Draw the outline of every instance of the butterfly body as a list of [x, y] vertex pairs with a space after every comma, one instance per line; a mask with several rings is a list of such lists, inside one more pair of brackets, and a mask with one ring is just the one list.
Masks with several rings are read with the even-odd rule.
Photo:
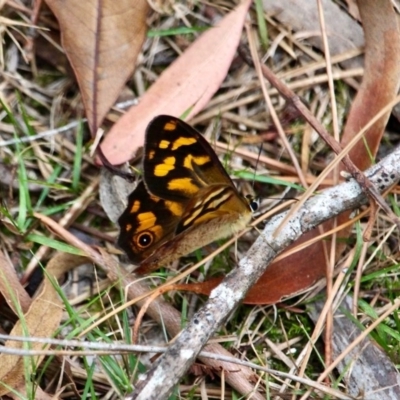
[[252, 212], [248, 199], [239, 193], [209, 144], [203, 136], [186, 123], [174, 117], [161, 115], [155, 118], [147, 128], [144, 150], [143, 171], [143, 180], [129, 196], [127, 208], [118, 220], [121, 230], [118, 243], [134, 263], [140, 263], [139, 272], [148, 272], [172, 261], [218, 239], [229, 236], [243, 229], [251, 219]]

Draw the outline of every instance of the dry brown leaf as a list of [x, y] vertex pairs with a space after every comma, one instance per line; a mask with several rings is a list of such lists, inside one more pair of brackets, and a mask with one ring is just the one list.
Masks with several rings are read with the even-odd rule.
[[188, 119], [194, 116], [206, 105], [225, 77], [236, 51], [240, 38], [245, 17], [251, 0], [244, 0], [237, 8], [230, 13], [215, 26], [200, 36], [159, 78], [145, 94], [138, 105], [133, 107], [115, 124], [107, 135], [101, 147], [108, 160], [113, 164], [121, 164], [130, 159], [137, 149], [143, 145], [145, 130], [148, 124], [157, 114], [168, 114], [179, 117], [186, 111], [190, 109]]
[[18, 312], [16, 305], [18, 304], [20, 308], [23, 312], [27, 312], [28, 309], [31, 304], [31, 299], [21, 284], [17, 275], [15, 269], [9, 261], [4, 255], [0, 253], [0, 292], [3, 296], [5, 300], [17, 316]]
[[146, 18], [149, 7], [146, 0], [121, 0], [117, 1], [109, 0], [102, 1], [56, 0], [45, 0], [59, 21], [63, 47], [74, 70], [80, 89], [91, 131], [94, 134], [111, 106], [113, 105], [126, 81], [132, 73], [146, 34]]
[[[41, 290], [37, 297], [33, 300], [31, 306], [25, 315], [23, 321], [18, 321], [10, 333], [13, 336], [21, 336], [50, 337], [59, 326], [61, 320], [63, 309], [62, 304], [52, 284], [49, 279], [45, 279]], [[0, 396], [7, 394], [11, 388], [22, 387], [26, 378], [23, 356], [0, 354]], [[88, 259], [65, 253], [61, 253], [53, 258], [48, 264], [46, 271], [49, 276], [53, 277], [76, 266], [80, 265]], [[21, 342], [6, 341], [5, 346], [10, 349], [23, 349], [25, 345]], [[28, 347], [33, 350], [43, 349], [47, 347], [39, 343], [33, 343]], [[36, 365], [40, 363], [44, 356], [35, 356], [33, 364]]]

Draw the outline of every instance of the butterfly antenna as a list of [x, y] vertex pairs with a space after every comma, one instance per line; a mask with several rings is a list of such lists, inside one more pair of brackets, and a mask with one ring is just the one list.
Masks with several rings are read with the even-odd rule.
[[257, 158], [256, 164], [254, 170], [252, 186], [253, 191], [254, 189], [254, 184], [255, 182], [257, 169], [261, 154], [262, 149], [263, 147], [263, 143], [261, 143], [260, 146]]
[[115, 175], [119, 176], [129, 182], [133, 182], [135, 181], [135, 177], [136, 176], [131, 173], [124, 171], [122, 171], [118, 168], [111, 164], [107, 158], [102, 151], [101, 147], [97, 145], [96, 151], [104, 167], [109, 171]]

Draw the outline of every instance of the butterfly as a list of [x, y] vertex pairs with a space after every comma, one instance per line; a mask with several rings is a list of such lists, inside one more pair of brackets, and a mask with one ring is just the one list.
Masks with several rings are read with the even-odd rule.
[[173, 116], [161, 115], [154, 118], [149, 124], [146, 130], [143, 160], [143, 179], [128, 197], [128, 205], [118, 220], [120, 231], [118, 246], [125, 251], [131, 261], [141, 266], [134, 272], [147, 273], [153, 270], [214, 241], [234, 234], [246, 227], [250, 221], [257, 204], [254, 200], [239, 193], [211, 146], [201, 134], [185, 122]]

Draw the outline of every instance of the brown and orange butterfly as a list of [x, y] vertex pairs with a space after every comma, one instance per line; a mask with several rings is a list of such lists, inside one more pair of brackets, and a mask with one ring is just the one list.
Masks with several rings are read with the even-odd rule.
[[202, 135], [183, 121], [172, 116], [160, 115], [152, 120], [147, 128], [144, 147], [143, 172], [143, 180], [129, 196], [127, 207], [118, 220], [120, 227], [120, 234], [117, 244], [125, 251], [132, 262], [140, 264], [139, 273], [149, 272], [218, 239], [231, 235], [243, 229], [249, 222], [256, 206], [255, 202], [239, 193], [211, 147]]

